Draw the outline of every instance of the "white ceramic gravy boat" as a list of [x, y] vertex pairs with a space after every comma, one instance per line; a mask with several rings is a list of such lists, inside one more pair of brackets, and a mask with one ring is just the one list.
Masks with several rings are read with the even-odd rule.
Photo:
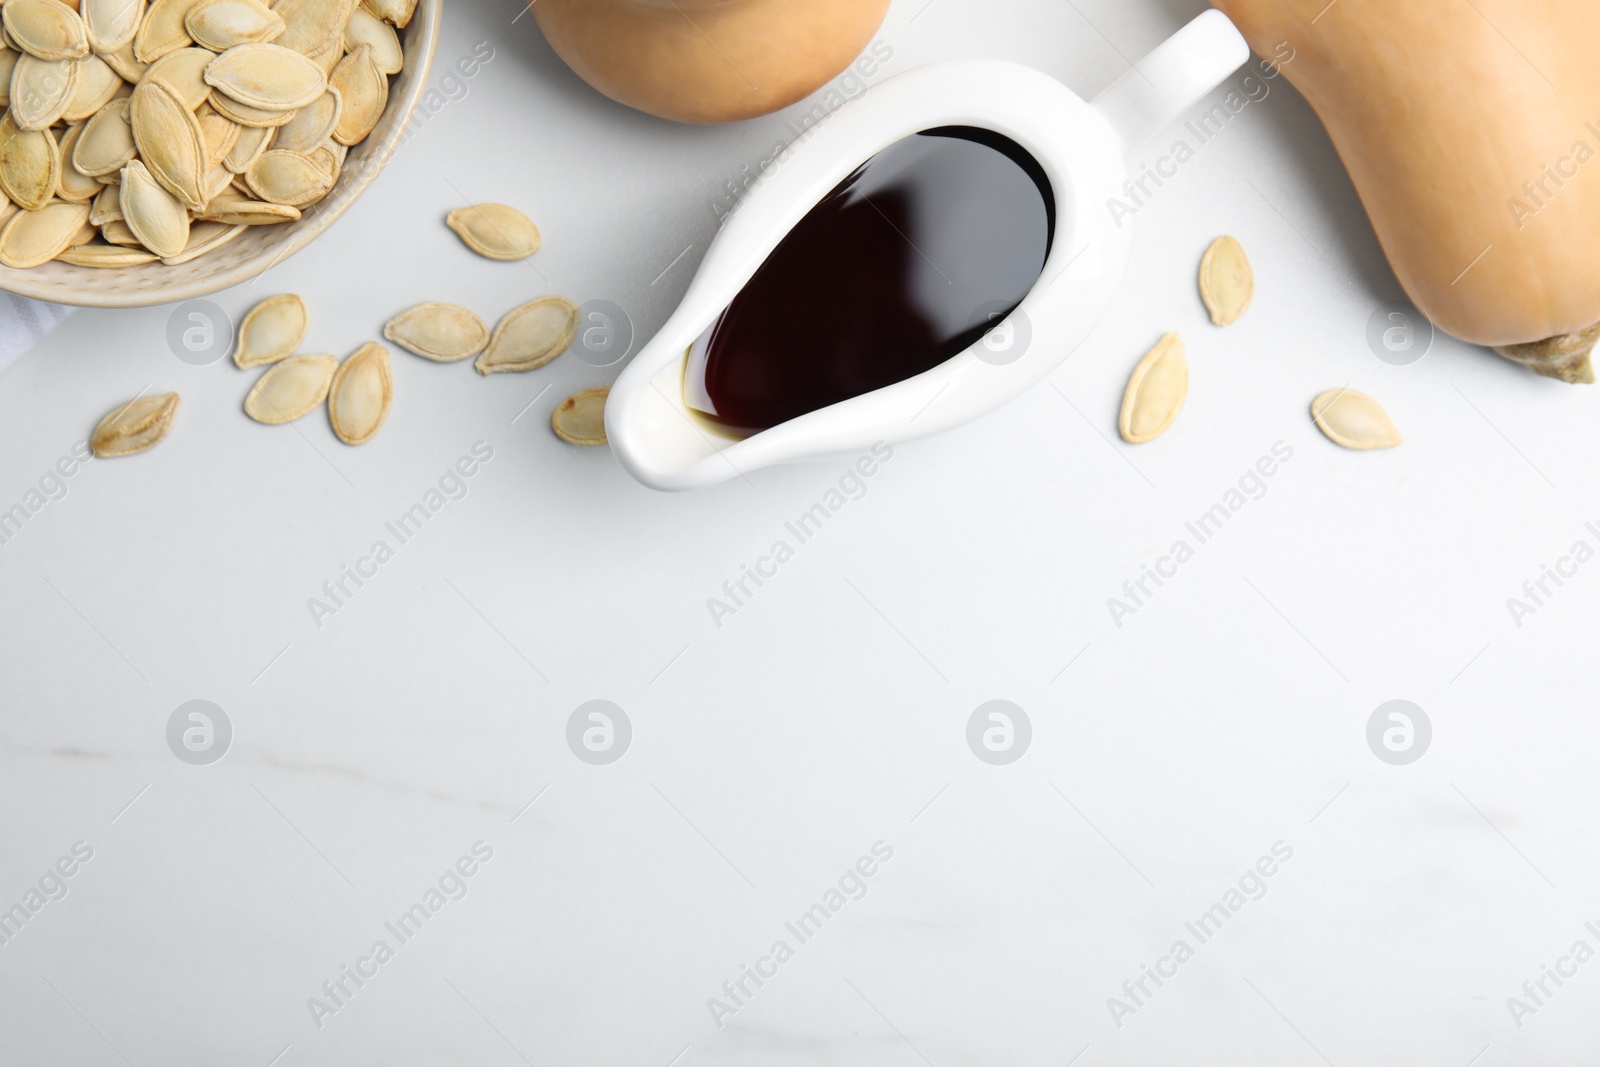
[[[899, 442], [954, 427], [996, 409], [1054, 371], [1090, 333], [1106, 311], [1126, 269], [1133, 230], [1113, 222], [1107, 200], [1123, 193], [1126, 153], [1178, 117], [1248, 59], [1249, 47], [1227, 17], [1213, 9], [1193, 20], [1089, 104], [1049, 76], [1017, 63], [982, 59], [945, 61], [892, 77], [837, 110], [764, 170], [717, 234], [676, 312], [629, 364], [611, 390], [604, 417], [610, 445], [626, 469], [642, 483], [661, 490], [683, 490], [715, 484], [765, 466], [856, 452], [878, 441]], [[712, 325], [791, 228], [855, 169], [887, 146], [921, 131], [946, 126], [978, 126], [1006, 135], [1033, 155], [1048, 177], [1056, 202], [1056, 235], [1039, 278], [1013, 315], [970, 348], [919, 375], [825, 407], [741, 439], [720, 433], [685, 405], [682, 381], [688, 347]], [[1004, 351], [1016, 329], [1029, 335], [1018, 356]]]

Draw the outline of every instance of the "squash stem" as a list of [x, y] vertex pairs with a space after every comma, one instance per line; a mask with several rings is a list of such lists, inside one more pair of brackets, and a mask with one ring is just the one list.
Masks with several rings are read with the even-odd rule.
[[1527, 343], [1496, 347], [1494, 351], [1501, 356], [1528, 367], [1541, 375], [1576, 384], [1591, 384], [1595, 382], [1595, 375], [1591, 360], [1591, 353], [1600, 337], [1600, 322], [1583, 330]]

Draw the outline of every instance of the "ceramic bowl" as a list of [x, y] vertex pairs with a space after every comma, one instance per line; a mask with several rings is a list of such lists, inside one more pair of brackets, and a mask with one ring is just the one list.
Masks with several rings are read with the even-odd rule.
[[413, 19], [401, 33], [406, 58], [403, 70], [391, 80], [389, 105], [382, 119], [365, 141], [350, 150], [339, 183], [327, 198], [306, 210], [301, 220], [283, 225], [254, 227], [215, 251], [175, 267], [156, 262], [135, 268], [106, 269], [80, 267], [57, 261], [26, 270], [0, 267], [0, 289], [22, 296], [68, 305], [102, 308], [145, 307], [196, 298], [246, 282], [298, 252], [333, 224], [368, 186], [399, 147], [412, 114], [424, 92], [438, 42], [444, 0], [419, 0]]

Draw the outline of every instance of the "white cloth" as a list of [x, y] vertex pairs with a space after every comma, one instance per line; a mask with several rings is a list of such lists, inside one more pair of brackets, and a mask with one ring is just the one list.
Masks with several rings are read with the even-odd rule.
[[71, 307], [21, 297], [8, 293], [0, 293], [0, 371], [28, 351], [43, 338], [71, 312]]

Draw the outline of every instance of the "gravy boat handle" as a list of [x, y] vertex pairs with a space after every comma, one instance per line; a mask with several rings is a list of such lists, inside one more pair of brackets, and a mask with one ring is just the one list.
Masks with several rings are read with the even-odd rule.
[[1127, 73], [1092, 100], [1093, 106], [1103, 114], [1121, 139], [1127, 153], [1171, 123], [1246, 62], [1250, 52], [1248, 44], [1226, 14], [1214, 9], [1202, 13], [1137, 63]]

